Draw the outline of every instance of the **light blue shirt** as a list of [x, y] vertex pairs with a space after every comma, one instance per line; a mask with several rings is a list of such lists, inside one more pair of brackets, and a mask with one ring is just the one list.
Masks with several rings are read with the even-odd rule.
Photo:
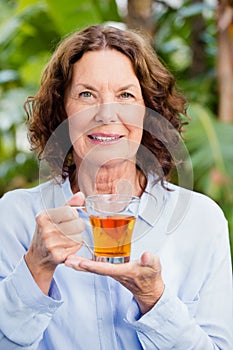
[[[61, 186], [52, 181], [29, 190], [18, 190], [7, 193], [0, 201], [0, 220], [1, 224], [0, 245], [0, 350], [18, 349], [59, 350], [140, 350], [170, 349], [185, 350], [191, 349], [200, 350], [220, 349], [229, 350], [233, 348], [232, 333], [233, 329], [232, 312], [232, 274], [227, 223], [220, 208], [211, 200], [205, 196], [168, 184], [172, 191], [166, 191], [158, 184], [153, 187], [151, 178], [141, 200], [140, 213], [136, 226], [132, 247], [131, 260], [138, 259], [144, 250], [158, 254], [161, 260], [163, 279], [165, 283], [165, 290], [159, 301], [149, 312], [142, 316], [132, 294], [124, 287], [112, 278], [73, 270], [62, 264], [57, 267], [48, 296], [44, 295], [33, 279], [24, 261], [24, 256], [31, 242], [35, 229], [35, 216], [42, 210], [63, 205], [72, 195], [68, 180]], [[79, 213], [87, 222], [84, 238], [91, 244], [91, 232], [85, 212]], [[78, 253], [89, 258], [89, 251], [83, 246]]]

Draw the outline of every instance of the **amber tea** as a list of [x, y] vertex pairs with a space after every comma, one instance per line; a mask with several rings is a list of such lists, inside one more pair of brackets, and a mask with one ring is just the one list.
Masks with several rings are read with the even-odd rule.
[[124, 263], [129, 262], [130, 258], [131, 244], [132, 235], [138, 211], [140, 200], [138, 197], [132, 196], [129, 194], [98, 194], [96, 195], [88, 196], [86, 199], [86, 207], [92, 228], [94, 245], [94, 260], [103, 262], [118, 263]]
[[119, 257], [130, 256], [131, 241], [132, 235], [133, 230], [136, 218], [133, 216], [127, 216], [116, 215], [107, 217], [90, 216], [90, 221], [92, 226], [94, 241], [94, 253], [96, 256], [115, 257]]

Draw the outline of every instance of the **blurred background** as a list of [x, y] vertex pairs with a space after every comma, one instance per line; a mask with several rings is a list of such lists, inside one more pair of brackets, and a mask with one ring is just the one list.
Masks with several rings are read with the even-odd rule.
[[38, 183], [38, 162], [29, 149], [27, 138], [23, 105], [26, 98], [36, 92], [39, 84], [42, 70], [60, 39], [73, 31], [93, 24], [106, 23], [123, 28], [127, 27], [140, 29], [148, 35], [159, 56], [176, 78], [178, 85], [189, 101], [188, 113], [190, 117], [189, 124], [186, 128], [185, 143], [191, 158], [194, 175], [194, 189], [208, 195], [220, 205], [229, 221], [231, 245], [233, 245], [233, 0], [206, 0], [200, 1], [168, 0], [164, 1], [140, 0], [63, 0], [0, 0], [0, 198], [6, 191], [20, 187], [30, 187]]

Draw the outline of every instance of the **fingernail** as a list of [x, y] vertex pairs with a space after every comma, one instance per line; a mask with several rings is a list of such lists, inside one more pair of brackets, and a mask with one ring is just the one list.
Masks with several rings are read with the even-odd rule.
[[78, 194], [83, 198], [81, 199], [85, 199], [85, 196], [83, 192], [79, 191]]
[[74, 258], [68, 258], [66, 261], [67, 263], [72, 264], [78, 264], [79, 260]]
[[72, 211], [76, 218], [77, 217], [78, 217], [77, 209], [72, 207], [71, 205], [70, 207]]
[[66, 261], [65, 260], [65, 264], [64, 262], [65, 266], [69, 267], [74, 268], [74, 265]]

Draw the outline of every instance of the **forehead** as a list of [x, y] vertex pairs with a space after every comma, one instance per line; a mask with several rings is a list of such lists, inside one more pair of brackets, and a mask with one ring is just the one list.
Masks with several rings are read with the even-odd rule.
[[84, 54], [79, 61], [76, 62], [73, 67], [73, 77], [76, 81], [84, 78], [93, 80], [93, 81], [97, 80], [109, 79], [113, 80], [115, 79], [119, 81], [120, 79], [127, 80], [129, 79], [135, 82], [138, 80], [135, 73], [131, 60], [127, 56], [120, 52], [116, 50], [112, 49], [102, 49], [104, 50], [93, 51], [89, 51]]

